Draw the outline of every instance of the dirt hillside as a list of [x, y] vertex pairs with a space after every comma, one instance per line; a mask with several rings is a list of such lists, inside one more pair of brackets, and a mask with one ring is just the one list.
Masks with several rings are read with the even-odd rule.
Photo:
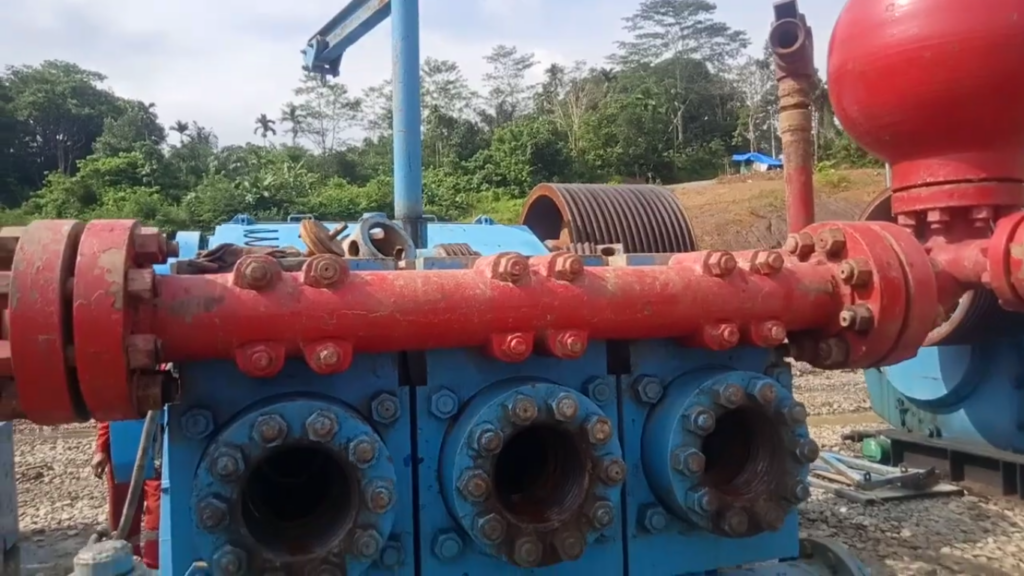
[[[767, 246], [780, 246], [786, 235], [784, 188], [781, 172], [726, 176], [710, 182], [685, 184], [672, 187], [686, 209], [695, 230], [700, 248], [736, 250]], [[884, 170], [851, 170], [820, 173], [815, 175], [816, 197], [816, 219], [821, 220], [853, 220], [874, 196], [885, 187]]]

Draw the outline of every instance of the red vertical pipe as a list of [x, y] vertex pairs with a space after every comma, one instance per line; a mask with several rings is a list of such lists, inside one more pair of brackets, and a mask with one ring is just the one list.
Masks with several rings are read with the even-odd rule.
[[780, 102], [779, 128], [782, 144], [786, 195], [788, 228], [790, 233], [799, 232], [814, 222], [814, 190], [813, 186], [814, 156], [812, 98], [816, 82], [816, 73], [813, 60], [813, 36], [804, 16], [799, 10], [796, 0], [784, 0], [774, 3], [775, 21], [769, 34], [769, 43], [774, 55]]

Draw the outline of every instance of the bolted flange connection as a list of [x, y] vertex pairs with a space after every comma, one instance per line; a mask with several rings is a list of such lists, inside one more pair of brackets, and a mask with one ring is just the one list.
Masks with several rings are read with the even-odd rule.
[[460, 407], [448, 430], [441, 454], [442, 494], [455, 522], [487, 553], [521, 567], [541, 567], [580, 558], [591, 541], [617, 524], [618, 500], [628, 471], [615, 436], [615, 423], [587, 393], [609, 400], [614, 391], [594, 390], [606, 382], [592, 378], [579, 391], [547, 382], [509, 382], [490, 385]]
[[721, 536], [741, 538], [779, 529], [793, 506], [803, 500], [809, 466], [818, 456], [818, 445], [807, 436], [806, 411], [780, 382], [755, 373], [723, 370], [684, 375], [666, 389], [665, 396], [647, 418], [643, 431], [642, 460], [645, 473], [658, 501], [643, 507], [642, 527], [649, 532], [664, 530], [671, 516]]
[[[211, 561], [225, 565], [219, 573], [262, 573], [272, 568], [305, 573], [362, 573], [372, 564], [393, 562], [395, 554], [384, 557], [387, 536], [391, 534], [398, 503], [397, 476], [391, 455], [382, 439], [356, 410], [344, 404], [310, 398], [288, 398], [236, 416], [213, 436], [194, 478], [191, 508], [195, 525], [209, 535], [219, 552]], [[393, 416], [396, 410], [386, 407], [380, 411], [385, 420]], [[301, 531], [288, 530], [293, 525], [307, 526]], [[386, 403], [388, 398], [380, 395], [378, 403]]]

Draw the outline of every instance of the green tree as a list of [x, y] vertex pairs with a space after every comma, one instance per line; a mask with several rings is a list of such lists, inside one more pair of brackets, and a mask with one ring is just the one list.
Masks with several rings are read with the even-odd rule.
[[256, 127], [252, 133], [260, 135], [264, 146], [266, 146], [267, 137], [271, 134], [276, 135], [277, 133], [275, 126], [276, 121], [267, 116], [268, 115], [262, 112], [255, 120]]

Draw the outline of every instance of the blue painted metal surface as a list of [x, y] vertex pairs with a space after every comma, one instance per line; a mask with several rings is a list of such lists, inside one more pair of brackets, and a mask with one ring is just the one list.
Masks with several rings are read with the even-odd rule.
[[311, 73], [334, 76], [339, 75], [340, 63], [345, 51], [357, 42], [390, 15], [392, 8], [390, 0], [353, 0], [347, 5], [315, 34], [303, 50], [305, 69]]
[[13, 423], [3, 421], [0, 425], [0, 567], [5, 566], [8, 551], [17, 544], [19, 533], [19, 524], [16, 474], [15, 469], [15, 456]]
[[895, 428], [935, 438], [952, 439], [981, 447], [991, 447], [1024, 454], [1024, 340], [1017, 338], [1003, 338], [974, 344], [923, 348], [915, 358], [887, 368], [866, 370], [865, 374], [873, 410]]

